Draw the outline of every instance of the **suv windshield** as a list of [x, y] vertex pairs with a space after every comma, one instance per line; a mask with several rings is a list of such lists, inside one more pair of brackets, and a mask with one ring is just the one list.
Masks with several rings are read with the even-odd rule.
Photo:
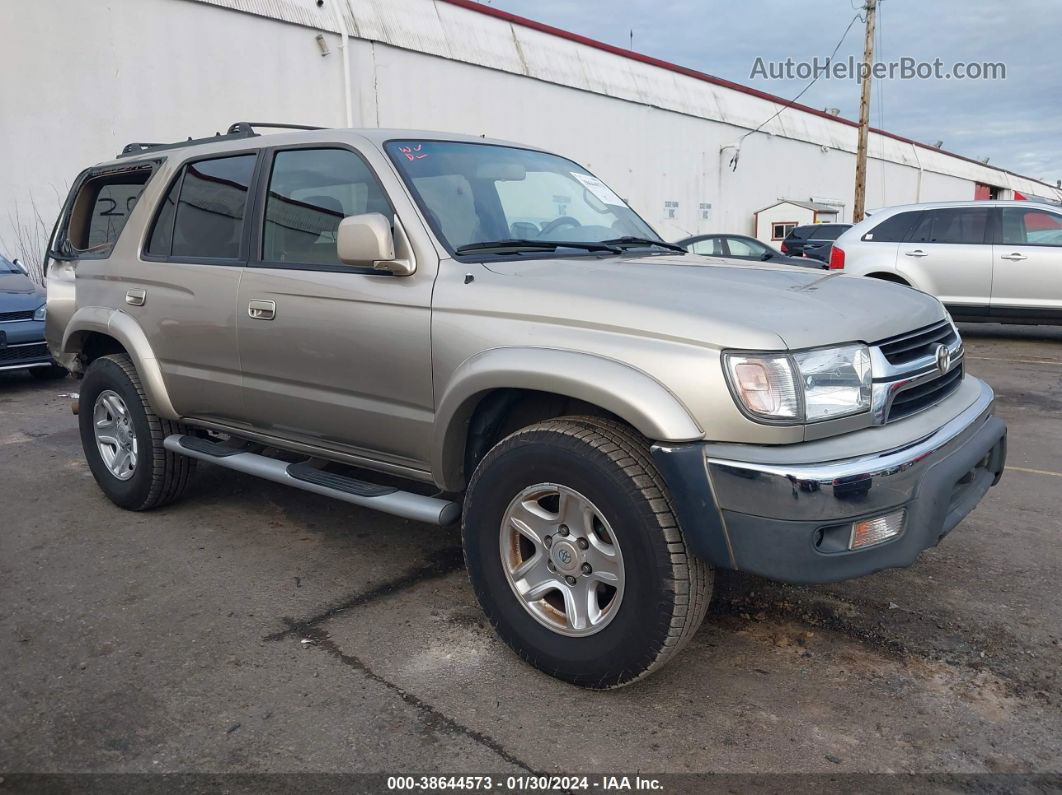
[[648, 246], [659, 245], [659, 236], [606, 185], [574, 162], [549, 153], [489, 144], [420, 140], [388, 141], [386, 149], [437, 235], [452, 253], [463, 254], [554, 250], [572, 242], [573, 253], [598, 254], [616, 250], [601, 243], [631, 244], [634, 238]]

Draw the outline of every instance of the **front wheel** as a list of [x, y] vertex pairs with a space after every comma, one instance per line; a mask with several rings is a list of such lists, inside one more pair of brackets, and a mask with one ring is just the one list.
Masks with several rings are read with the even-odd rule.
[[609, 688], [630, 684], [666, 663], [696, 631], [707, 609], [713, 575], [706, 563], [688, 553], [664, 485], [651, 460], [647, 442], [629, 427], [615, 421], [586, 417], [546, 421], [514, 433], [494, 447], [477, 466], [464, 500], [463, 543], [470, 578], [478, 599], [499, 635], [526, 661], [553, 676], [584, 687]]

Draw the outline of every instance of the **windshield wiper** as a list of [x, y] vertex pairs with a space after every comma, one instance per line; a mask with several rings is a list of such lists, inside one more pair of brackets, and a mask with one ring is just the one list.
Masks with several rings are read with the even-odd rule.
[[621, 248], [601, 242], [555, 241], [524, 239], [506, 239], [504, 240], [477, 242], [460, 246], [455, 249], [456, 254], [464, 254], [491, 251], [501, 251], [540, 250], [551, 251], [561, 248], [579, 248], [589, 251], [604, 251], [616, 254], [622, 253]]
[[637, 247], [642, 246], [655, 246], [683, 253], [690, 253], [684, 248], [674, 244], [648, 238], [633, 236], [624, 236], [622, 237], [601, 241], [602, 243], [617, 246]]

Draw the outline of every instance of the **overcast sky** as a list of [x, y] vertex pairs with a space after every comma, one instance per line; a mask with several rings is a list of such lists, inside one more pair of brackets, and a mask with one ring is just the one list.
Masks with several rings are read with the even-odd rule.
[[[945, 149], [976, 159], [991, 157], [991, 163], [1054, 184], [1062, 175], [1059, 133], [1062, 129], [1062, 72], [1057, 55], [1062, 46], [1062, 0], [881, 0], [877, 61], [898, 60], [905, 55], [925, 62], [940, 58], [948, 70], [954, 62], [1003, 62], [1006, 66], [1006, 80], [876, 80], [872, 94], [872, 125], [929, 144], [943, 139]], [[862, 0], [489, 0], [489, 5], [625, 48], [632, 28], [634, 50], [791, 99], [810, 81], [750, 78], [757, 56], [769, 61], [826, 59]], [[846, 118], [858, 118], [859, 88], [856, 80], [820, 80], [799, 101], [815, 108], [837, 107]], [[864, 28], [857, 20], [837, 55], [862, 57]]]

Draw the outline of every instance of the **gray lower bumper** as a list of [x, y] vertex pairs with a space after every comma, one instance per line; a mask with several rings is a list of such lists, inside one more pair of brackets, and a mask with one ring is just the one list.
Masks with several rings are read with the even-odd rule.
[[[901, 448], [855, 458], [818, 464], [752, 463], [706, 457], [703, 445], [654, 446], [654, 457], [669, 486], [682, 528], [693, 551], [718, 566], [743, 570], [790, 582], [828, 582], [860, 576], [885, 568], [910, 565], [924, 548], [934, 545], [967, 515], [1002, 474], [1006, 451], [1006, 426], [991, 413], [994, 397], [990, 387], [982, 383], [979, 396], [968, 408], [927, 438]], [[902, 533], [884, 543], [851, 552], [837, 541], [849, 532], [852, 522], [902, 509], [906, 510]]]

